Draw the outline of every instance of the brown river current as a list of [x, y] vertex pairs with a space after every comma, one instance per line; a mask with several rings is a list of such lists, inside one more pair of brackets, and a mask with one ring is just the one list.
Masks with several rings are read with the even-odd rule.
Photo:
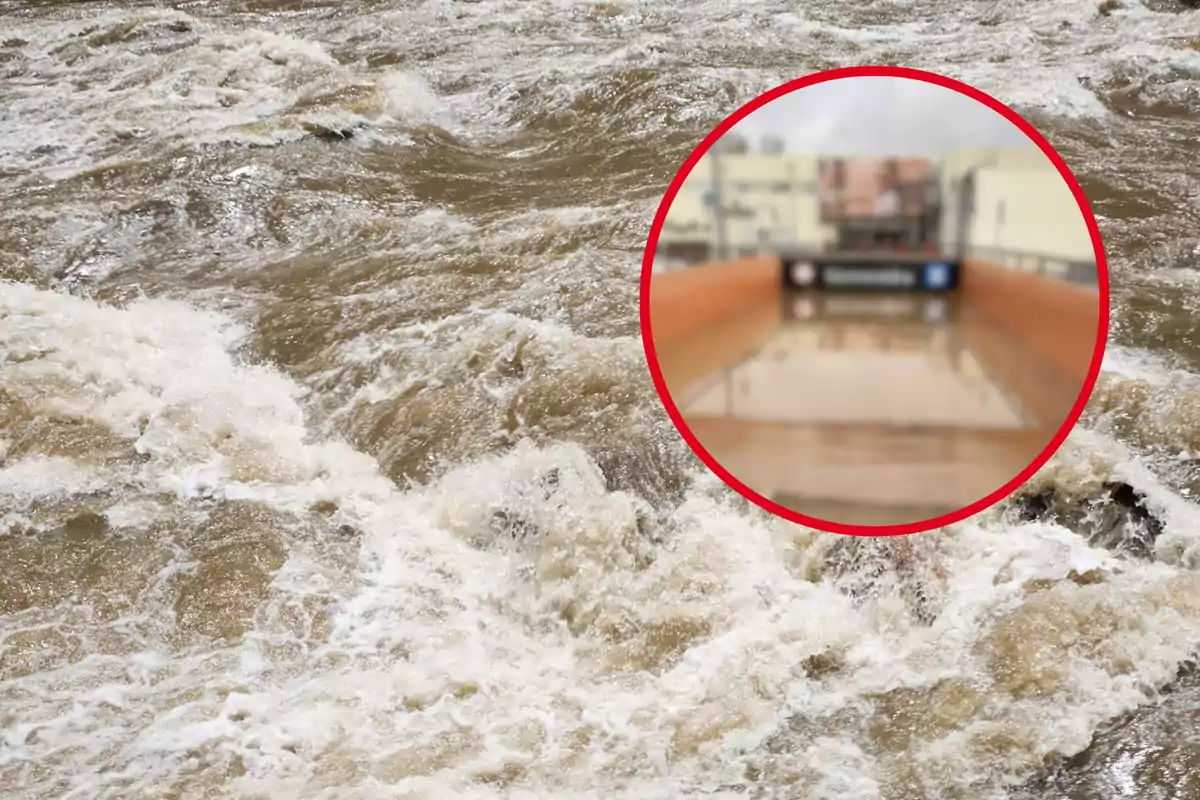
[[[1200, 634], [1200, 218], [1200, 14], [1168, 0], [1081, 1], [891, 2], [463, 0], [195, 0], [191, 2], [0, 2], [0, 750], [0, 796], [15, 798], [296, 798], [813, 798], [818, 800], [1187, 799], [1200, 795], [1200, 683], [1192, 666]], [[1008, 506], [913, 540], [920, 559], [890, 558], [896, 543], [850, 540], [794, 527], [751, 509], [704, 470], [666, 417], [649, 379], [638, 331], [637, 280], [648, 223], [669, 180], [696, 142], [734, 108], [780, 82], [823, 67], [865, 63], [909, 64], [969, 81], [1028, 115], [1064, 155], [1091, 198], [1108, 246], [1114, 298], [1110, 351], [1085, 423], [1028, 489], [1051, 492], [1062, 513], [1023, 518]], [[1150, 548], [1126, 547], [1141, 525], [1099, 499], [1105, 480], [1133, 486], [1162, 529]]]

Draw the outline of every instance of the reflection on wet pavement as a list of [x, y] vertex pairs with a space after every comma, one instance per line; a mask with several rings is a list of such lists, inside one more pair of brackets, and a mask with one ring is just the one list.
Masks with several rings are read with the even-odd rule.
[[[1008, 341], [993, 330], [981, 335], [986, 322], [963, 310], [954, 296], [799, 295], [778, 300], [657, 350], [669, 389], [689, 428], [712, 457], [751, 489], [801, 513], [847, 524], [879, 525], [918, 521], [952, 512], [997, 490], [1035, 458], [1054, 432], [1037, 423], [986, 356], [973, 346], [976, 341]], [[1015, 361], [1035, 367], [1027, 353]]]

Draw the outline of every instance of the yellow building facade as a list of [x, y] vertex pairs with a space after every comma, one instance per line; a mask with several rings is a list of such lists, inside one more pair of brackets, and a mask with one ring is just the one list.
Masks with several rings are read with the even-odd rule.
[[[690, 260], [709, 260], [728, 255], [793, 248], [822, 249], [838, 239], [836, 229], [820, 221], [818, 201], [818, 154], [709, 153], [695, 165], [668, 211], [658, 244], [660, 253], [692, 253]], [[945, 252], [1009, 252], [1008, 266], [1026, 266], [1017, 253], [1067, 261], [1090, 261], [1094, 256], [1087, 226], [1070, 190], [1050, 160], [1032, 144], [1028, 147], [955, 149], [937, 156], [941, 210], [938, 241]], [[714, 211], [718, 203], [726, 211], [723, 227]]]
[[721, 247], [721, 232], [714, 209], [717, 202], [725, 210], [724, 243], [729, 252], [736, 253], [800, 246], [821, 246], [833, 236], [833, 230], [819, 223], [817, 185], [817, 157], [810, 155], [743, 153], [727, 153], [716, 155], [708, 153], [698, 162], [682, 186], [667, 214], [659, 244], [668, 247], [690, 243], [707, 246], [715, 252]]

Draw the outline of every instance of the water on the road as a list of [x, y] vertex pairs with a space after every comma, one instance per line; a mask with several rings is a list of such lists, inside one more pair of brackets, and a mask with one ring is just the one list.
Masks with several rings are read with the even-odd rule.
[[[655, 345], [671, 397], [691, 432], [718, 463], [754, 491], [798, 512], [839, 523], [879, 525], [919, 522], [952, 513], [994, 492], [1023, 470], [1050, 442], [1081, 389], [955, 295], [795, 294], [769, 300], [676, 340]], [[1012, 363], [1041, 374], [1059, 396], [1050, 398], [1054, 419], [1042, 419], [1022, 402], [1020, 386], [1009, 384]], [[719, 347], [714, 340], [742, 343], [738, 348]], [[982, 344], [1007, 348], [1001, 357]]]
[[[337, 798], [925, 798], [1190, 797], [1195, 728], [1188, 663], [1200, 638], [1197, 481], [1200, 260], [1197, 151], [1200, 17], [1169, 0], [1125, 0], [1103, 15], [1092, 0], [969, 3], [573, 0], [206, 0], [70, 2], [0, 2], [0, 439], [0, 795], [15, 798]], [[853, 541], [784, 524], [750, 508], [699, 466], [657, 400], [638, 337], [637, 280], [649, 221], [674, 171], [717, 121], [760, 92], [812, 69], [870, 62], [932, 68], [975, 84], [1033, 117], [1083, 182], [1107, 237], [1114, 289], [1113, 346], [1085, 425], [1037, 480], [1082, 509], [1102, 480], [1125, 481], [1143, 492], [1164, 526], [1148, 559], [1087, 545], [1093, 522], [1015, 521], [1001, 509], [916, 539], [918, 569], [898, 569], [891, 542]]]

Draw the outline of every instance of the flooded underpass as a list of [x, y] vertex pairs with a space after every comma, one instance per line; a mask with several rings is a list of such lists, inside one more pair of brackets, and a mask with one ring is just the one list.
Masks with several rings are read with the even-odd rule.
[[[792, 293], [762, 303], [657, 349], [662, 371], [684, 421], [713, 458], [756, 492], [800, 513], [846, 524], [878, 525], [920, 521], [951, 513], [991, 493], [1016, 476], [1046, 445], [1076, 399], [1080, 387], [955, 295]], [[1057, 393], [1033, 407], [1023, 398], [1019, 382], [1034, 373]], [[717, 339], [739, 343], [737, 348], [713, 346]]]

